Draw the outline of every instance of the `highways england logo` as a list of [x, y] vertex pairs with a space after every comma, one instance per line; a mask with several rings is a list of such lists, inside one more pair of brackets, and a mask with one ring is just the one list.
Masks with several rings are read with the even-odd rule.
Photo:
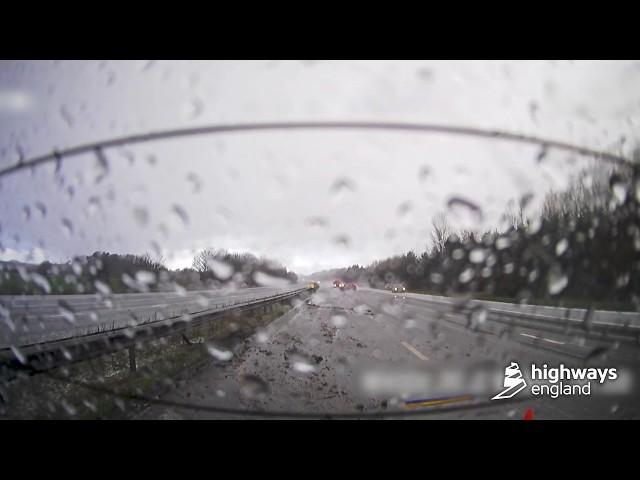
[[[608, 381], [615, 381], [618, 377], [617, 368], [571, 368], [561, 364], [556, 368], [550, 368], [546, 363], [539, 367], [532, 363], [530, 375], [530, 393], [534, 396], [549, 396], [556, 399], [560, 396], [591, 395], [593, 381], [601, 385]], [[527, 383], [521, 371], [518, 363], [513, 361], [505, 369], [505, 373], [503, 385], [504, 390], [494, 396], [492, 400], [510, 399], [521, 392], [527, 387]]]
[[511, 362], [511, 364], [505, 369], [504, 390], [492, 398], [492, 400], [505, 399], [512, 398], [526, 387], [526, 383], [521, 373], [519, 365], [515, 362]]

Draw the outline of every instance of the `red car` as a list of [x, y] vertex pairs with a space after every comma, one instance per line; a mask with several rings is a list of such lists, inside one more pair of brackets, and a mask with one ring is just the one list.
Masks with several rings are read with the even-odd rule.
[[342, 284], [341, 290], [345, 291], [350, 290], [356, 291], [357, 289], [357, 285], [354, 283], [348, 283], [346, 284]]

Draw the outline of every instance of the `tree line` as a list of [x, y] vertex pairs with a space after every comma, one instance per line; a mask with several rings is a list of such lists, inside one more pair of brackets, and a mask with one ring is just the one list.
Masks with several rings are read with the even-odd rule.
[[544, 301], [567, 304], [578, 301], [582, 304], [621, 304], [635, 311], [638, 307], [640, 287], [640, 190], [639, 157], [636, 153], [633, 164], [616, 166], [596, 162], [572, 179], [565, 190], [548, 192], [537, 215], [526, 214], [529, 197], [523, 198], [517, 208], [508, 210], [504, 216], [508, 226], [501, 231], [455, 231], [444, 213], [434, 216], [428, 247], [420, 255], [412, 251], [363, 266], [355, 265], [332, 272], [347, 281], [358, 281], [381, 288], [390, 283], [404, 283], [409, 290], [446, 295], [468, 294], [481, 298], [495, 298], [513, 301]]
[[157, 291], [199, 290], [232, 285], [239, 287], [252, 287], [264, 284], [288, 283], [297, 281], [297, 276], [278, 263], [264, 258], [258, 258], [251, 254], [230, 254], [223, 250], [206, 249], [195, 255], [192, 267], [172, 270], [166, 267], [163, 258], [154, 259], [148, 254], [143, 255], [121, 254], [96, 251], [92, 255], [77, 257], [65, 263], [54, 263], [47, 261], [37, 264], [13, 262], [0, 262], [0, 294], [7, 295], [40, 294], [127, 293]]

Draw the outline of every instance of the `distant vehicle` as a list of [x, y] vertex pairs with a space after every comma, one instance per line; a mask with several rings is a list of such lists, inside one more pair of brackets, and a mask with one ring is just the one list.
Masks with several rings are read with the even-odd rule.
[[348, 283], [346, 284], [342, 284], [341, 290], [345, 291], [350, 290], [356, 291], [357, 289], [357, 285], [354, 283]]
[[319, 282], [315, 281], [310, 281], [308, 285], [308, 289], [315, 290], [317, 290], [321, 287], [320, 286]]
[[342, 288], [344, 287], [344, 283], [342, 281], [338, 280], [334, 280], [333, 285], [334, 288]]
[[406, 292], [406, 288], [404, 285], [400, 284], [395, 284], [397, 285], [391, 285], [391, 286], [390, 290], [394, 293], [402, 293]]

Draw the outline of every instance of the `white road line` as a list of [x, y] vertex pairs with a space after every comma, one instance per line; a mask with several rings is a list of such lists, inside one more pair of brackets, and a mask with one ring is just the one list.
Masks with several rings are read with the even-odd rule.
[[411, 352], [419, 358], [424, 361], [428, 361], [428, 358], [425, 356], [411, 345], [404, 341], [400, 343]]
[[[547, 342], [556, 344], [560, 345], [564, 345], [566, 343], [564, 342], [546, 338], [542, 338], [542, 340]], [[520, 335], [531, 338], [536, 339], [540, 338], [534, 335], [524, 333], [520, 333]]]

